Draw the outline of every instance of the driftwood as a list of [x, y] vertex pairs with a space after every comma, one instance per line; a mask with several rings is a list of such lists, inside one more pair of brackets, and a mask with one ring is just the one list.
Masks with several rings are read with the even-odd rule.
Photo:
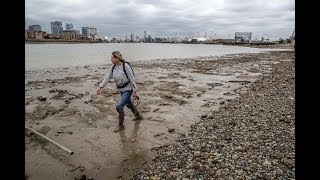
[[251, 81], [243, 80], [231, 80], [227, 82], [238, 83], [251, 83]]
[[27, 126], [25, 126], [25, 128], [31, 131], [35, 134], [45, 139], [53, 144], [57, 146], [68, 153], [72, 155], [73, 153], [72, 151], [56, 142], [52, 140], [38, 132]]

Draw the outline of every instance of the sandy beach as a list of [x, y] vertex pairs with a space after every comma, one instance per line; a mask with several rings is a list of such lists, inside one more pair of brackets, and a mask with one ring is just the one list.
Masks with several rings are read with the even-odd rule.
[[30, 127], [74, 152], [73, 156], [27, 130], [25, 134], [25, 175], [29, 180], [46, 179], [70, 180], [75, 179], [149, 179], [251, 179], [295, 179], [294, 126], [294, 54], [293, 44], [282, 46], [291, 50], [285, 51], [272, 51], [255, 54], [237, 54], [220, 57], [209, 57], [178, 59], [162, 59], [145, 62], [134, 62], [133, 64], [140, 97], [138, 108], [144, 119], [140, 121], [133, 121], [134, 117], [129, 109], [125, 108], [125, 130], [119, 133], [112, 132], [117, 125], [117, 112], [115, 107], [120, 96], [113, 81], [99, 96], [95, 94], [97, 88], [109, 66], [105, 64], [25, 71], [25, 125]]

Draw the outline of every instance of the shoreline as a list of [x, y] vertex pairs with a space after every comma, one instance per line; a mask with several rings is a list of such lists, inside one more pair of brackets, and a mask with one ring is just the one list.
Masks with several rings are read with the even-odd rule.
[[[218, 59], [195, 59], [186, 62], [176, 58], [175, 62], [163, 61], [156, 63], [149, 63], [140, 62], [136, 64], [137, 79], [142, 101], [137, 109], [141, 109], [145, 119], [138, 124], [131, 121], [132, 116], [131, 112], [126, 111], [125, 123], [126, 129], [123, 134], [117, 134], [111, 133], [112, 129], [116, 124], [115, 118], [116, 112], [113, 106], [118, 101], [118, 95], [112, 84], [102, 95], [94, 96], [97, 84], [102, 78], [107, 66], [90, 66], [78, 67], [75, 73], [73, 68], [47, 69], [43, 71], [34, 71], [26, 72], [26, 123], [48, 136], [55, 138], [60, 142], [69, 146], [75, 153], [71, 158], [50, 145], [39, 140], [30, 134], [26, 136], [26, 174], [31, 178], [46, 178], [49, 174], [43, 169], [50, 168], [60, 179], [71, 179], [84, 173], [88, 177], [105, 178], [110, 171], [115, 176], [121, 175], [125, 178], [131, 176], [137, 168], [155, 158], [153, 150], [166, 145], [176, 143], [180, 136], [192, 129], [195, 119], [200, 122], [205, 115], [218, 111], [222, 107], [248, 90], [250, 84], [255, 82], [261, 76], [268, 76], [272, 64], [280, 62], [294, 52], [286, 51], [282, 52], [270, 52], [255, 54], [245, 54], [219, 57]], [[69, 171], [78, 166], [86, 167], [82, 170]], [[36, 163], [44, 166], [38, 168], [38, 174]], [[174, 129], [173, 133], [168, 132], [169, 129]], [[41, 101], [40, 96], [47, 99]], [[76, 138], [79, 142], [75, 143]]]
[[140, 170], [135, 172], [132, 179], [155, 178], [174, 179], [178, 178], [225, 179], [291, 179], [295, 179], [295, 105], [294, 60], [288, 59], [274, 65], [273, 71], [269, 76], [264, 76], [250, 85], [249, 90], [237, 98], [228, 102], [216, 112], [209, 113], [203, 116], [200, 122], [193, 124], [189, 132], [179, 138], [176, 144], [165, 146], [155, 149], [159, 155], [153, 159], [153, 162], [145, 166]]

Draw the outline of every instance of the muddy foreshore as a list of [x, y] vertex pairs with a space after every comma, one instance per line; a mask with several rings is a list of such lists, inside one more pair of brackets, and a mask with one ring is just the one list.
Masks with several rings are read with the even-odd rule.
[[295, 72], [294, 53], [290, 58], [282, 60], [279, 64], [274, 65], [274, 71], [269, 75], [263, 77], [249, 86], [249, 90], [241, 95], [241, 97], [227, 102], [219, 111], [204, 115], [200, 121], [191, 126], [191, 130], [179, 139], [176, 144], [166, 146], [156, 149], [158, 156], [154, 158], [152, 163], [148, 165], [134, 175], [134, 179], [147, 179], [144, 177], [150, 177], [150, 179], [295, 179]]
[[141, 101], [138, 107], [145, 119], [138, 122], [132, 121], [133, 114], [126, 108], [125, 129], [122, 133], [112, 133], [117, 124], [115, 106], [119, 96], [112, 82], [101, 95], [95, 95], [95, 91], [109, 65], [60, 68], [26, 71], [25, 100], [26, 117], [25, 124], [72, 150], [74, 154], [70, 155], [55, 146], [27, 131], [25, 138], [25, 156], [26, 176], [30, 179], [73, 179], [85, 174], [87, 179], [169, 179], [224, 179], [228, 177], [232, 179], [260, 178], [283, 179], [294, 178], [294, 117], [294, 51], [274, 51], [264, 53], [231, 55], [217, 58], [213, 57], [161, 60], [134, 63]]

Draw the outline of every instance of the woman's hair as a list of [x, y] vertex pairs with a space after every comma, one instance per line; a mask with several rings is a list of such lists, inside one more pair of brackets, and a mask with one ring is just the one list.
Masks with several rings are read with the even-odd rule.
[[122, 54], [118, 51], [114, 51], [113, 53], [112, 51], [112, 55], [116, 58], [117, 58], [121, 61], [124, 62], [125, 61], [123, 57], [122, 58]]

